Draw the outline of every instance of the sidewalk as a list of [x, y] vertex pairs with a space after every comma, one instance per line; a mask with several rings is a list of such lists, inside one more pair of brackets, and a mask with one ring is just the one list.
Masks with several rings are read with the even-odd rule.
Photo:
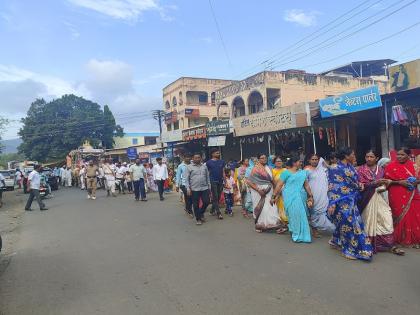
[[0, 275], [1, 275], [9, 263], [14, 251], [14, 246], [17, 242], [19, 233], [16, 232], [23, 219], [24, 209], [24, 203], [28, 195], [24, 195], [22, 190], [15, 190], [13, 191], [5, 191], [3, 194], [3, 206], [0, 210], [0, 232], [3, 243], [3, 247], [0, 256]]

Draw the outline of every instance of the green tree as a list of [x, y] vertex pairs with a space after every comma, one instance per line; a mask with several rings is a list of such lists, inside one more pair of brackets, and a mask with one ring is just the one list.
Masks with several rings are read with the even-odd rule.
[[105, 114], [99, 104], [74, 95], [65, 95], [60, 98], [47, 103], [42, 99], [38, 99], [32, 103], [27, 113], [27, 117], [22, 119], [23, 126], [19, 132], [22, 142], [18, 150], [30, 159], [45, 162], [64, 158], [70, 151], [79, 147], [84, 141], [88, 140], [92, 146], [96, 147], [106, 143], [113, 145], [113, 137], [116, 133], [121, 136], [122, 128], [115, 124], [115, 119], [107, 106], [107, 120], [105, 124]]
[[[8, 124], [9, 124], [9, 120], [1, 116], [0, 117], [0, 141], [1, 143], [2, 137], [2, 135]], [[1, 154], [2, 152], [3, 147], [0, 142], [0, 152]]]

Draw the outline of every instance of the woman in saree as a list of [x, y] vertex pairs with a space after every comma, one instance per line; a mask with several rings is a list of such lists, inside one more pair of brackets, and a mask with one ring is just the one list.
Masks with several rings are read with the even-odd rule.
[[385, 168], [385, 178], [391, 180], [388, 191], [389, 199], [389, 204], [391, 208], [393, 216], [394, 232], [394, 239], [396, 243], [417, 248], [420, 248], [420, 194], [416, 187], [420, 182], [418, 171], [416, 174], [414, 164], [409, 158], [411, 152], [409, 149], [403, 148], [397, 151], [397, 161], [392, 162]]
[[[275, 181], [276, 182], [280, 180], [280, 177], [282, 173], [287, 169], [283, 167], [283, 162], [280, 156], [274, 158], [274, 167], [272, 170], [273, 177]], [[284, 203], [283, 198], [280, 194], [277, 201], [277, 206], [279, 213], [280, 218], [283, 223], [287, 225], [288, 221], [284, 207]]]
[[391, 208], [382, 196], [391, 180], [384, 179], [384, 169], [377, 164], [378, 156], [373, 150], [369, 150], [365, 156], [366, 163], [358, 168], [359, 182], [364, 185], [364, 189], [359, 200], [358, 206], [362, 214], [362, 218], [364, 223], [365, 231], [371, 241], [374, 254], [380, 251], [388, 251], [397, 255], [404, 255], [404, 251], [395, 246], [393, 235], [393, 224]]
[[359, 191], [363, 189], [363, 184], [359, 184], [357, 173], [353, 165], [356, 158], [353, 150], [347, 147], [340, 149], [337, 154], [338, 160], [337, 165], [329, 168], [329, 205], [328, 212], [336, 228], [329, 243], [331, 247], [340, 250], [342, 254], [345, 258], [353, 260], [358, 259], [368, 261], [372, 260], [372, 247], [371, 242], [364, 230], [364, 225], [358, 209], [357, 202], [359, 195]]
[[328, 219], [327, 212], [329, 203], [328, 194], [328, 168], [324, 159], [319, 157], [317, 154], [311, 154], [308, 158], [309, 165], [304, 169], [308, 171], [308, 182], [314, 198], [314, 202], [313, 206], [310, 210], [310, 224], [313, 230], [314, 237], [319, 237], [318, 231], [325, 231], [332, 234], [334, 232], [335, 228], [334, 224]]
[[266, 231], [276, 230], [280, 234], [284, 227], [281, 223], [276, 205], [270, 203], [273, 192], [273, 180], [271, 171], [267, 165], [267, 156], [264, 154], [259, 154], [257, 163], [253, 168], [250, 175], [246, 181], [251, 191], [252, 202], [254, 209], [253, 214], [255, 222], [255, 230], [260, 233]]
[[311, 243], [311, 234], [308, 219], [307, 206], [312, 207], [313, 205], [313, 198], [311, 190], [307, 180], [307, 171], [301, 169], [302, 162], [298, 156], [289, 159], [286, 163], [287, 168], [281, 175], [279, 180], [276, 185], [275, 191], [272, 199], [272, 203], [276, 202], [281, 193], [283, 197], [286, 215], [288, 219], [288, 228], [294, 242], [300, 242]]

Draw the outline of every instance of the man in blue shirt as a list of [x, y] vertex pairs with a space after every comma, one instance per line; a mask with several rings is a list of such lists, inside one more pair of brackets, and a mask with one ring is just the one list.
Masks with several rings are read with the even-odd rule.
[[176, 173], [176, 178], [175, 183], [176, 187], [176, 191], [179, 192], [179, 188], [183, 192], [185, 204], [185, 210], [189, 216], [193, 217], [192, 204], [192, 197], [188, 195], [186, 187], [186, 171], [187, 165], [189, 165], [191, 161], [191, 156], [188, 154], [186, 154], [183, 159], [183, 161], [178, 167]]
[[220, 211], [219, 204], [220, 199], [223, 188], [223, 172], [225, 165], [226, 165], [224, 161], [220, 159], [221, 154], [219, 149], [213, 149], [211, 152], [211, 159], [206, 162], [206, 165], [209, 171], [210, 180], [211, 184], [212, 206], [210, 213], [210, 215], [217, 215], [221, 221], [223, 217]]

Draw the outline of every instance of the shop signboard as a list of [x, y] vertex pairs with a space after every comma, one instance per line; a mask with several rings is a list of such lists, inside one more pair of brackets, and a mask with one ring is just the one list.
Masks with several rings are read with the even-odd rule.
[[164, 119], [165, 117], [165, 123], [168, 124], [174, 122], [176, 122], [178, 119], [177, 112], [175, 111], [171, 111], [173, 112], [166, 113]]
[[210, 121], [206, 123], [206, 130], [207, 136], [225, 135], [230, 133], [230, 121], [226, 119], [222, 120], [220, 120]]
[[139, 153], [139, 157], [141, 165], [142, 164], [149, 163], [150, 159], [150, 154], [148, 153]]
[[187, 108], [185, 110], [185, 117], [190, 118], [198, 118], [200, 117], [200, 113], [199, 109]]
[[135, 160], [137, 157], [137, 148], [127, 148], [126, 152], [127, 154], [128, 159], [133, 160]]
[[197, 139], [202, 139], [206, 138], [206, 127], [204, 126], [199, 126], [201, 127], [197, 127], [185, 130], [182, 131], [182, 137], [183, 141], [189, 141]]
[[325, 118], [335, 116], [356, 112], [380, 107], [382, 106], [380, 94], [378, 87], [375, 85], [370, 87], [354, 91], [337, 96], [330, 97], [323, 99], [319, 101], [321, 117]]
[[390, 67], [389, 70], [389, 76], [390, 80], [391, 92], [397, 92], [415, 88], [420, 87], [420, 59]]
[[181, 129], [177, 129], [177, 130], [163, 132], [162, 134], [162, 138], [161, 138], [163, 143], [167, 143], [174, 142], [182, 141], [182, 131]]
[[224, 135], [220, 135], [222, 136], [212, 136], [208, 138], [208, 146], [211, 147], [225, 146], [226, 140], [226, 136]]
[[310, 125], [309, 107], [307, 103], [303, 103], [290, 106], [280, 107], [275, 109], [253, 114], [245, 117], [233, 118], [233, 124], [235, 136], [241, 136], [252, 135], [294, 128], [305, 127]]

